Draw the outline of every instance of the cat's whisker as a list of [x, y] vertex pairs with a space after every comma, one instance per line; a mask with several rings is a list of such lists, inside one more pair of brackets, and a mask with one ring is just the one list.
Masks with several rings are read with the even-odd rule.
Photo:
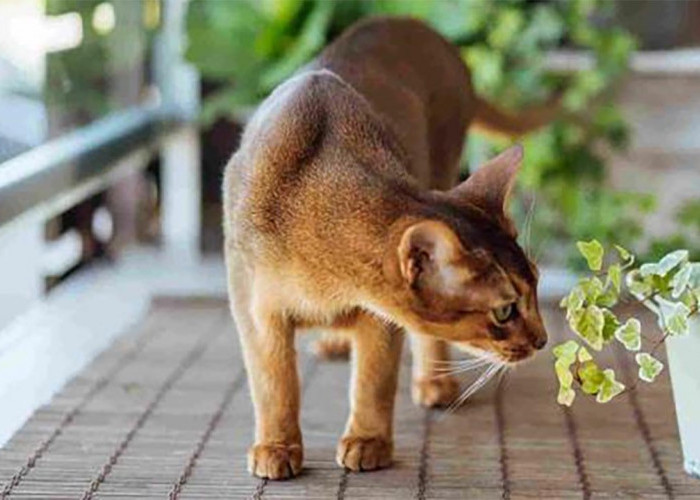
[[504, 365], [501, 363], [494, 363], [487, 368], [456, 400], [450, 405], [446, 411], [446, 415], [452, 413], [459, 407], [472, 395], [487, 383], [498, 371], [502, 369]]
[[499, 374], [498, 379], [498, 383], [499, 385], [503, 383], [505, 377], [508, 373], [510, 368], [508, 364], [504, 364]]
[[444, 370], [443, 373], [434, 376], [433, 378], [441, 378], [455, 375], [475, 370], [481, 368], [486, 365], [491, 363], [485, 362], [485, 363], [464, 367], [460, 368], [456, 368], [452, 370]]
[[541, 242], [540, 243], [538, 247], [536, 252], [531, 260], [536, 267], [543, 253], [545, 248], [549, 242], [551, 238], [547, 238]]
[[465, 367], [460, 367], [448, 370], [436, 370], [436, 376], [443, 377], [454, 375], [480, 369], [488, 364], [479, 364], [481, 365], [476, 365]]
[[441, 371], [441, 372], [457, 370], [482, 366], [486, 364], [490, 364], [491, 362], [490, 360], [482, 359], [477, 359], [475, 360], [470, 360], [467, 362], [456, 364], [449, 366], [439, 366], [434, 368], [435, 371]]
[[438, 359], [430, 360], [430, 363], [438, 365], [440, 364], [449, 365], [456, 364], [460, 364], [466, 362], [470, 362], [485, 359], [481, 357], [471, 357], [473, 358], [468, 358], [452, 360], [444, 360]]
[[527, 214], [524, 224], [524, 229], [523, 234], [525, 235], [523, 245], [524, 248], [528, 257], [532, 257], [531, 246], [531, 238], [532, 228], [534, 217], [534, 213], [537, 199], [535, 194], [534, 195]]
[[491, 366], [471, 385], [451, 404], [446, 413], [449, 414], [453, 413], [475, 392], [479, 389], [492, 377], [495, 372], [495, 367]]

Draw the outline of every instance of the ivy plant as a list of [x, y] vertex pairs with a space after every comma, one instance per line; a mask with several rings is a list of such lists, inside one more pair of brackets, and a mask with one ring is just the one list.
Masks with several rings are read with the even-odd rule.
[[[638, 369], [638, 377], [642, 382], [652, 383], [665, 367], [655, 356], [656, 351], [669, 336], [689, 335], [691, 318], [698, 315], [700, 304], [700, 263], [690, 261], [688, 250], [674, 250], [655, 262], [645, 263], [637, 266], [635, 256], [623, 247], [615, 246], [607, 251], [598, 240], [578, 242], [577, 246], [590, 271], [589, 275], [582, 277], [562, 300], [560, 306], [566, 310], [566, 320], [577, 338], [565, 341], [553, 349], [555, 373], [559, 381], [559, 391], [557, 399], [560, 404], [570, 406], [574, 401], [577, 391], [593, 396], [600, 403], [606, 403], [624, 391], [625, 387], [612, 368], [602, 368], [592, 355], [612, 348], [618, 342], [633, 359]], [[633, 316], [621, 319], [613, 309], [621, 302], [631, 302], [641, 304], [653, 312], [657, 319], [657, 327], [642, 324], [641, 319]]]

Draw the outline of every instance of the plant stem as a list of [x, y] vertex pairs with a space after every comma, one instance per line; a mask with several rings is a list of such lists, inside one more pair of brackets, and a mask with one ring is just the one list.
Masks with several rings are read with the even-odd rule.
[[653, 355], [661, 344], [663, 344], [667, 338], [670, 334], [670, 332], [666, 331], [662, 337], [655, 344], [650, 352]]

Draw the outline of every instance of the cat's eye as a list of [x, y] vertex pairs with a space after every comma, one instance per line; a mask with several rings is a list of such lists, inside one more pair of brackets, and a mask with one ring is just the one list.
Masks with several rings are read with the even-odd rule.
[[517, 309], [514, 303], [510, 303], [503, 306], [498, 307], [493, 309], [492, 312], [494, 319], [497, 323], [502, 324], [507, 322], [516, 317], [517, 313]]

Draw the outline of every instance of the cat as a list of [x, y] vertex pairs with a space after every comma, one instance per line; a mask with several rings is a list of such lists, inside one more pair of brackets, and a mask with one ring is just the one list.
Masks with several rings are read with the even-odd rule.
[[337, 464], [357, 472], [389, 466], [393, 450], [393, 410], [404, 331], [413, 334], [413, 394], [418, 403], [430, 406], [448, 403], [456, 394], [456, 383], [450, 377], [435, 377], [438, 363], [447, 360], [447, 341], [472, 352], [505, 363], [518, 363], [543, 347], [547, 337], [537, 306], [537, 271], [516, 242], [516, 231], [504, 208], [523, 157], [522, 147], [514, 146], [486, 163], [458, 186], [458, 166], [467, 128], [475, 121], [516, 135], [539, 125], [541, 117], [511, 117], [475, 97], [468, 71], [455, 48], [422, 22], [401, 18], [372, 18], [355, 24], [324, 50], [315, 61], [280, 86], [259, 107], [245, 128], [239, 148], [226, 167], [223, 186], [225, 248], [231, 311], [239, 333], [255, 412], [255, 442], [248, 454], [249, 472], [262, 478], [283, 479], [300, 474], [303, 454], [299, 417], [299, 387], [294, 344], [297, 331], [318, 327], [352, 338], [353, 356], [350, 417], [337, 449]]

